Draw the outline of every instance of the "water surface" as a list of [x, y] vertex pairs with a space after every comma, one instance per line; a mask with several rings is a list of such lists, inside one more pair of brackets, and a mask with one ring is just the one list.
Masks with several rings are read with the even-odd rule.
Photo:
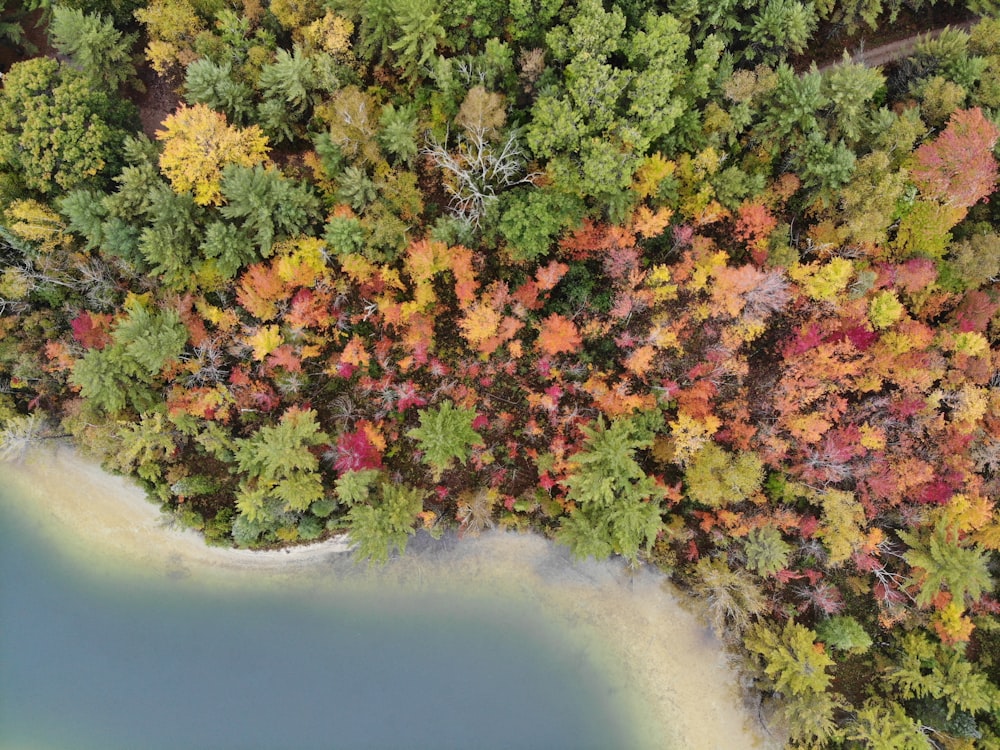
[[46, 559], [36, 536], [8, 512], [0, 514], [0, 730], [4, 748], [39, 747], [106, 750], [123, 748], [223, 750], [227, 748], [629, 748], [628, 734], [595, 668], [558, 643], [553, 627], [515, 598], [475, 598], [438, 594], [408, 595], [399, 589], [327, 591], [320, 597], [294, 592], [205, 591], [185, 581], [116, 578], [111, 586]]
[[761, 746], [748, 721], [718, 643], [694, 617], [680, 609], [653, 572], [628, 573], [620, 564], [571, 561], [566, 550], [533, 536], [491, 534], [477, 540], [415, 538], [406, 557], [376, 571], [357, 567], [336, 543], [287, 553], [251, 553], [206, 548], [196, 535], [165, 527], [155, 508], [123, 480], [105, 475], [70, 449], [36, 452], [21, 466], [0, 466], [0, 749], [9, 750], [208, 748], [214, 750], [340, 748], [683, 748], [735, 750]]

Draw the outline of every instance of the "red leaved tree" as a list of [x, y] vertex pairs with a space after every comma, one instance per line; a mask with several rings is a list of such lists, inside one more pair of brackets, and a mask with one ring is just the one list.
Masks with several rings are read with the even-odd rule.
[[947, 205], [968, 208], [995, 191], [998, 169], [992, 150], [1000, 134], [1000, 130], [978, 108], [953, 112], [946, 129], [933, 141], [921, 145], [914, 154], [915, 164], [911, 172], [911, 178], [924, 195], [938, 200]]

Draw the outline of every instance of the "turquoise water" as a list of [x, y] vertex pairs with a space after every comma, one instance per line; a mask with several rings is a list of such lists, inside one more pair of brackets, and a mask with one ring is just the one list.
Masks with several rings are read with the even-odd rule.
[[413, 594], [392, 586], [334, 584], [304, 588], [206, 588], [191, 577], [177, 580], [141, 575], [94, 573], [58, 558], [27, 519], [16, 517], [0, 496], [0, 747], [4, 750], [281, 750], [393, 748], [544, 749], [633, 747], [633, 741], [603, 678], [528, 601], [512, 597], [438, 593]]

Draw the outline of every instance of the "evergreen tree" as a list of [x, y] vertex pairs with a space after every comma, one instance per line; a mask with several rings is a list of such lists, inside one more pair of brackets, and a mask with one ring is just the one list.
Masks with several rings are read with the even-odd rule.
[[652, 445], [652, 434], [635, 419], [619, 419], [606, 426], [603, 421], [583, 428], [586, 440], [583, 450], [573, 456], [574, 469], [564, 481], [568, 498], [576, 503], [577, 508], [562, 524], [557, 538], [571, 547], [577, 556], [614, 553], [621, 554], [633, 564], [637, 562], [640, 547], [650, 548], [662, 526], [660, 502], [664, 491], [652, 477], [646, 475], [636, 460], [635, 451]]
[[835, 663], [823, 650], [816, 648], [816, 633], [790, 619], [779, 633], [763, 622], [754, 626], [744, 640], [744, 644], [751, 653], [757, 654], [763, 659], [763, 672], [770, 680], [774, 690], [788, 696], [793, 696], [811, 693], [822, 693], [830, 684], [831, 676], [826, 669]]
[[248, 85], [233, 79], [231, 62], [219, 64], [208, 58], [203, 58], [193, 62], [187, 67], [185, 77], [185, 100], [190, 104], [203, 104], [213, 109], [224, 113], [229, 121], [241, 125], [245, 124], [252, 110], [251, 100], [252, 92]]
[[414, 533], [414, 523], [423, 506], [423, 499], [426, 493], [422, 490], [400, 484], [383, 481], [379, 486], [379, 497], [371, 502], [353, 505], [347, 515], [351, 539], [357, 545], [356, 556], [359, 560], [368, 560], [372, 563], [385, 563], [394, 551], [405, 552], [408, 536]]
[[75, 65], [80, 68], [94, 86], [114, 91], [123, 83], [135, 78], [136, 74], [131, 52], [136, 40], [135, 34], [123, 35], [115, 26], [112, 20], [98, 15], [56, 4], [53, 8], [49, 30], [53, 46], [62, 53], [70, 57]]
[[203, 240], [198, 251], [206, 258], [214, 261], [214, 267], [223, 278], [232, 280], [244, 267], [260, 260], [260, 255], [252, 240], [245, 231], [231, 224], [220, 221], [213, 221], [206, 226]]
[[791, 548], [782, 538], [781, 533], [771, 525], [750, 531], [745, 546], [745, 551], [747, 558], [747, 567], [764, 577], [773, 575], [786, 567]]
[[276, 425], [263, 427], [250, 437], [236, 440], [234, 446], [235, 469], [244, 474], [237, 495], [237, 505], [240, 515], [253, 524], [273, 525], [276, 519], [286, 526], [290, 520], [296, 520], [325, 494], [318, 459], [310, 448], [330, 442], [329, 437], [320, 430], [314, 411], [292, 407], [287, 410]]
[[276, 169], [266, 169], [259, 166], [251, 168], [230, 165], [223, 172], [221, 191], [227, 202], [219, 209], [224, 217], [234, 220], [254, 241], [263, 257], [269, 257], [273, 243], [279, 238], [300, 233], [306, 229], [318, 215], [319, 202], [312, 190], [304, 184], [285, 179]]
[[933, 528], [921, 531], [900, 532], [900, 537], [909, 547], [903, 558], [915, 571], [909, 582], [919, 587], [915, 599], [919, 606], [928, 606], [941, 590], [948, 590], [959, 605], [963, 605], [966, 597], [976, 600], [992, 588], [993, 581], [989, 571], [989, 554], [977, 545], [965, 546], [960, 540], [957, 530], [948, 526], [944, 521], [939, 521]]
[[411, 83], [418, 78], [422, 67], [427, 65], [436, 53], [437, 48], [447, 42], [447, 32], [442, 22], [443, 8], [440, 0], [392, 0], [393, 18], [398, 30], [393, 36], [397, 37], [387, 46], [395, 53], [396, 65]]
[[453, 465], [456, 460], [464, 465], [469, 456], [471, 446], [484, 444], [482, 437], [471, 427], [476, 415], [474, 410], [455, 407], [451, 401], [445, 401], [436, 407], [424, 409], [420, 413], [420, 427], [412, 429], [406, 435], [416, 440], [423, 455], [423, 462], [431, 466], [435, 481], [439, 481], [442, 473]]
[[411, 104], [395, 107], [391, 104], [383, 108], [380, 118], [381, 129], [378, 139], [384, 150], [391, 156], [405, 164], [411, 164], [418, 152], [417, 139], [417, 118], [415, 107]]
[[313, 91], [316, 87], [316, 72], [311, 58], [305, 55], [299, 47], [295, 46], [291, 55], [287, 50], [281, 49], [277, 50], [274, 62], [263, 67], [260, 74], [258, 84], [265, 98], [281, 102], [297, 116], [304, 114], [311, 103]]

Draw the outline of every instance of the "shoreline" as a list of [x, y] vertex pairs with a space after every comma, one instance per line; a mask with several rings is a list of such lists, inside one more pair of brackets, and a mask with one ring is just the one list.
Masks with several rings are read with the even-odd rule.
[[567, 550], [539, 536], [495, 531], [477, 538], [433, 540], [421, 533], [411, 539], [406, 555], [379, 569], [354, 564], [349, 541], [342, 538], [279, 550], [255, 551], [206, 546], [197, 531], [172, 527], [138, 487], [122, 477], [110, 475], [70, 446], [62, 445], [33, 449], [17, 464], [0, 464], [0, 482], [19, 510], [52, 545], [57, 557], [90, 574], [167, 577], [184, 585], [237, 586], [302, 586], [313, 595], [329, 595], [354, 586], [398, 586], [414, 592], [459, 592], [470, 597], [504, 595], [520, 598], [536, 606], [608, 677], [609, 691], [628, 706], [629, 725], [636, 729], [642, 747], [695, 748], [702, 750], [782, 747], [782, 743], [766, 737], [738, 689], [739, 677], [711, 630], [680, 604], [680, 596], [658, 572], [645, 568], [631, 572], [617, 561], [573, 561]]

